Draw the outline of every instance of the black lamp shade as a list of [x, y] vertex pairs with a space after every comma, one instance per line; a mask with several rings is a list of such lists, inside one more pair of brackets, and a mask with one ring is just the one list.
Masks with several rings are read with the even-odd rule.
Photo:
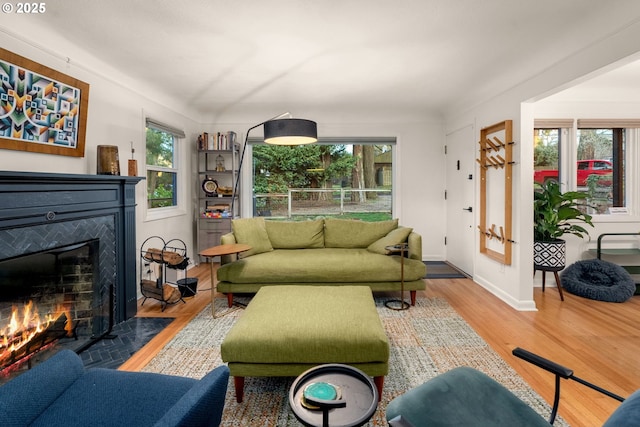
[[268, 144], [279, 145], [300, 145], [313, 143], [317, 141], [317, 125], [314, 121], [303, 119], [288, 118], [271, 120], [264, 123], [264, 142]]

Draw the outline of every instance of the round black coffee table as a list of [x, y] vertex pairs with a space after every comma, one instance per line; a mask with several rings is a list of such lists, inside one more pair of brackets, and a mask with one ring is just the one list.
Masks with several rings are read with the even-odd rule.
[[[310, 369], [296, 378], [289, 391], [289, 403], [297, 419], [306, 426], [315, 427], [355, 427], [364, 425], [374, 415], [378, 402], [378, 392], [372, 379], [359, 369], [343, 364], [325, 364]], [[318, 386], [322, 389], [321, 395], [326, 392], [326, 388], [335, 388], [338, 394], [330, 400], [304, 398], [305, 391]]]

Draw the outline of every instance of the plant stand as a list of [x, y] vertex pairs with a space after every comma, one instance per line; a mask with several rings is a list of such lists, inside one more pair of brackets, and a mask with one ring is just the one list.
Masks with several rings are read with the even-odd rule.
[[563, 291], [558, 273], [558, 271], [561, 271], [564, 267], [559, 270], [558, 269], [550, 268], [539, 267], [534, 266], [534, 278], [536, 271], [542, 271], [542, 291], [544, 292], [545, 290], [546, 272], [553, 272], [556, 281], [556, 285], [558, 289], [561, 301], [564, 301]]
[[545, 291], [545, 286], [546, 272], [553, 272], [558, 290], [560, 295], [561, 301], [564, 301], [563, 293], [560, 279], [558, 273], [565, 268], [566, 260], [566, 242], [560, 238], [553, 241], [534, 241], [534, 278], [536, 271], [543, 271], [542, 282], [542, 290]]

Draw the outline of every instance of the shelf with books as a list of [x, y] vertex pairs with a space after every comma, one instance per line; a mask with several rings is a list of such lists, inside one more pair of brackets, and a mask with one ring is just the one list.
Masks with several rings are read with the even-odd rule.
[[239, 166], [240, 146], [236, 141], [236, 132], [229, 132], [203, 133], [199, 135], [197, 143], [198, 152], [197, 157], [198, 182], [197, 191], [197, 204], [196, 213], [198, 252], [220, 244], [220, 237], [224, 234], [231, 231], [231, 220], [239, 215], [240, 210], [239, 195], [234, 193], [239, 175]]

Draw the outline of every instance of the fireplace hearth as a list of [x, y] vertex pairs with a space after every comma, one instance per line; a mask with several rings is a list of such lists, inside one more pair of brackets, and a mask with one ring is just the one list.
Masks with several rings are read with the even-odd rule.
[[85, 340], [90, 340], [108, 331], [111, 326], [135, 316], [137, 307], [137, 282], [136, 277], [137, 255], [135, 239], [135, 185], [143, 178], [96, 175], [78, 175], [0, 171], [0, 333], [10, 319], [14, 305], [20, 311], [26, 304], [33, 303], [41, 317], [50, 315], [61, 307], [66, 309], [65, 316], [76, 336], [54, 332], [44, 334], [43, 346], [64, 342], [81, 351]]
[[100, 286], [99, 261], [99, 239], [93, 239], [89, 241], [20, 256], [0, 261], [0, 372], [14, 363], [18, 363], [54, 343], [67, 339], [65, 347], [78, 351], [91, 345], [94, 340], [109, 333], [113, 323], [110, 311], [112, 292], [103, 292]]

